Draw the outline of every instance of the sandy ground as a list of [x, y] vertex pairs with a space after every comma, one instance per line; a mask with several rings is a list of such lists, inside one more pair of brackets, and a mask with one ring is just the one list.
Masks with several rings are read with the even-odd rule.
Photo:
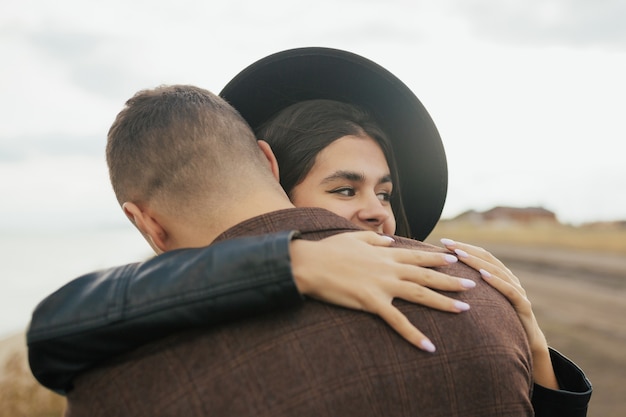
[[[626, 343], [626, 258], [622, 255], [612, 255], [545, 248], [536, 249], [511, 245], [486, 245], [482, 245], [501, 259], [521, 279], [533, 304], [536, 315], [551, 345], [580, 365], [594, 385], [594, 392], [590, 407], [589, 416], [594, 417], [626, 416]], [[24, 336], [20, 334], [0, 340], [0, 364], [4, 362], [11, 353], [24, 350]]]

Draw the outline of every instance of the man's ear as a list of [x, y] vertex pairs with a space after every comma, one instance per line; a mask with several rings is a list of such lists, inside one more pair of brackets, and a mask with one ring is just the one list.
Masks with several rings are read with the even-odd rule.
[[133, 202], [125, 202], [122, 206], [124, 212], [129, 219], [144, 236], [155, 252], [159, 254], [165, 252], [167, 249], [166, 243], [167, 239], [167, 232], [155, 218], [151, 216], [148, 212], [143, 210]]
[[279, 168], [277, 160], [270, 146], [266, 141], [262, 140], [257, 140], [258, 145], [268, 160], [270, 164], [270, 168], [273, 174], [277, 181], [280, 181], [279, 172]]

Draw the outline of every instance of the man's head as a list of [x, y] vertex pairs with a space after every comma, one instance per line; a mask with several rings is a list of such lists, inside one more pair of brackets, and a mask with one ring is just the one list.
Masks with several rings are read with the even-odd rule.
[[[225, 224], [224, 214], [235, 210], [236, 205], [249, 200], [251, 186], [260, 191], [259, 184], [281, 190], [276, 180], [277, 169], [266, 149], [261, 149], [248, 125], [234, 109], [222, 99], [206, 90], [191, 86], [176, 85], [141, 91], [128, 100], [109, 130], [106, 152], [111, 182], [118, 201], [130, 218], [158, 252], [182, 246], [194, 245], [197, 240], [190, 241], [189, 231]], [[153, 220], [170, 239], [179, 232], [185, 232], [175, 242], [155, 241], [150, 225]]]

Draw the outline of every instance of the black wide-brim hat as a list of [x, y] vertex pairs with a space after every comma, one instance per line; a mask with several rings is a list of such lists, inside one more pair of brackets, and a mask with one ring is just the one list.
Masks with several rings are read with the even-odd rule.
[[438, 222], [445, 203], [448, 182], [446, 156], [440, 136], [432, 119], [420, 101], [402, 81], [381, 66], [361, 56], [342, 50], [317, 47], [309, 47], [282, 51], [266, 57], [248, 66], [230, 81], [219, 94], [238, 110], [254, 130], [281, 110], [297, 102], [313, 99], [330, 99], [357, 105], [369, 111], [390, 139], [397, 165], [403, 202], [413, 237], [419, 240], [425, 239]]

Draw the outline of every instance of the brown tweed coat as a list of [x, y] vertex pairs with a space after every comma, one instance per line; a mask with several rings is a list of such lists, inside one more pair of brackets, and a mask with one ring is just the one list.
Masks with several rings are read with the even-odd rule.
[[[476, 272], [459, 263], [440, 269], [453, 275], [475, 279], [477, 288], [454, 296], [472, 305], [468, 312], [457, 314], [445, 313], [400, 301], [395, 303], [439, 348], [435, 354], [422, 352], [402, 339], [377, 316], [307, 300], [302, 308], [269, 314], [208, 329], [182, 332], [141, 348], [77, 378], [74, 389], [68, 396], [67, 416], [312, 416], [529, 416], [533, 414], [530, 396], [532, 383], [531, 359], [525, 334], [515, 313], [506, 299], [482, 281]], [[277, 231], [299, 229], [305, 239], [318, 239], [356, 228], [352, 224], [326, 211], [318, 209], [290, 209], [263, 215], [242, 223], [224, 233], [219, 239]], [[396, 245], [431, 250], [442, 250], [430, 245], [399, 238]]]

